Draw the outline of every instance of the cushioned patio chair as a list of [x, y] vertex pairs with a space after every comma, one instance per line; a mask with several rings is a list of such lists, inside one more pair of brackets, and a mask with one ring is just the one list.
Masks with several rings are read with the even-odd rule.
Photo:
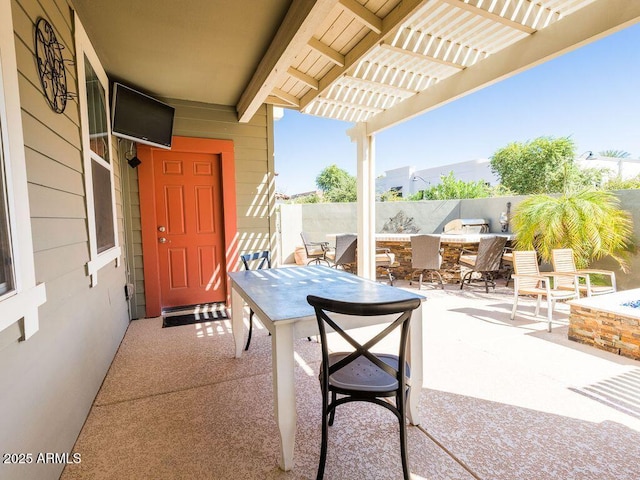
[[442, 264], [442, 249], [440, 243], [440, 235], [412, 235], [410, 240], [411, 244], [411, 258], [412, 272], [409, 283], [411, 285], [416, 274], [419, 274], [419, 289], [422, 289], [423, 276], [425, 272], [431, 274], [431, 281], [434, 282], [434, 276], [437, 277], [440, 287], [444, 289], [443, 279], [439, 271]]
[[[327, 453], [328, 435], [328, 427], [334, 424], [336, 407], [347, 402], [362, 401], [377, 404], [391, 411], [399, 420], [400, 448], [404, 480], [410, 479], [407, 448], [406, 417], [406, 400], [409, 388], [410, 367], [407, 363], [407, 342], [412, 311], [420, 305], [420, 299], [413, 299], [383, 303], [354, 303], [337, 301], [310, 295], [306, 299], [314, 307], [318, 324], [322, 354], [319, 377], [322, 395], [322, 435], [319, 465], [317, 475], [318, 480], [323, 479]], [[391, 315], [390, 322], [380, 333], [375, 332], [364, 342], [357, 340], [351, 336], [340, 326], [345, 315], [358, 317], [380, 315]], [[327, 343], [327, 329], [334, 331], [355, 349], [351, 352], [330, 352]], [[400, 335], [395, 337], [395, 354], [372, 353], [371, 349], [392, 333], [399, 330]], [[394, 397], [395, 405], [385, 399]], [[363, 456], [370, 454], [370, 450], [365, 450]]]
[[[547, 302], [547, 311], [548, 331], [551, 332], [552, 318], [553, 311], [556, 301], [561, 300], [567, 300], [579, 298], [578, 284], [576, 275], [570, 274], [565, 274], [557, 272], [548, 272], [540, 273], [538, 265], [537, 254], [535, 250], [527, 251], [523, 251], [513, 250], [514, 268], [514, 272], [512, 276], [514, 283], [514, 301], [511, 316], [512, 321], [515, 317], [519, 295], [531, 295], [537, 297], [535, 316], [538, 316], [540, 307], [541, 299], [544, 296]], [[565, 277], [567, 288], [573, 281], [573, 289], [553, 289], [551, 286], [551, 279]]]
[[[588, 297], [616, 292], [616, 281], [615, 272], [609, 270], [591, 269], [577, 269], [575, 263], [573, 249], [552, 249], [552, 264], [554, 272], [573, 273], [579, 278], [583, 279], [584, 283], [580, 282], [578, 286], [579, 291], [583, 293]], [[555, 280], [554, 288], [566, 290], [572, 288], [572, 284], [564, 275]], [[591, 275], [599, 275], [609, 277], [609, 285], [593, 285]]]
[[494, 274], [500, 270], [502, 258], [507, 240], [506, 236], [481, 237], [479, 244], [477, 253], [465, 252], [464, 249], [459, 261], [460, 265], [469, 268], [462, 278], [459, 289], [463, 289], [466, 280], [469, 285], [475, 272], [481, 275], [480, 280], [484, 281], [486, 293], [489, 293], [489, 286], [495, 287]]
[[329, 266], [329, 262], [326, 255], [329, 250], [329, 242], [312, 242], [307, 239], [307, 235], [303, 232], [300, 233], [305, 249], [306, 255], [308, 260], [307, 265], [309, 265], [313, 263], [318, 264], [323, 263]]
[[357, 235], [353, 234], [340, 234], [336, 236], [336, 242], [335, 249], [326, 252], [326, 258], [331, 262], [333, 267], [343, 269], [350, 272], [354, 271], [354, 267], [356, 262]]

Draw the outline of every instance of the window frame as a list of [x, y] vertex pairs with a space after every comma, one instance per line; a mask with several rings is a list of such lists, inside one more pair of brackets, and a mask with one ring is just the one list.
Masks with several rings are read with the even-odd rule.
[[[76, 13], [75, 18], [76, 63], [78, 80], [78, 95], [80, 111], [82, 145], [89, 239], [90, 260], [87, 264], [87, 273], [91, 278], [91, 286], [97, 285], [99, 270], [115, 260], [116, 267], [120, 267], [122, 250], [119, 244], [115, 187], [114, 160], [111, 141], [112, 139], [109, 102], [109, 81], [100, 61]], [[91, 149], [88, 111], [87, 90], [85, 80], [85, 58], [89, 62], [104, 90], [105, 100], [105, 109], [108, 145], [107, 144], [109, 161], [106, 161]], [[98, 252], [98, 242], [95, 217], [95, 206], [93, 186], [93, 161], [110, 172], [111, 201], [113, 221], [114, 246], [102, 252]]]
[[2, 139], [3, 158], [9, 230], [9, 238], [12, 254], [14, 288], [0, 296], [0, 332], [18, 322], [22, 323], [22, 341], [29, 338], [39, 330], [39, 307], [46, 302], [46, 288], [44, 283], [36, 284], [33, 243], [23, 134], [14, 33], [12, 23], [11, 0], [0, 0], [0, 132]]

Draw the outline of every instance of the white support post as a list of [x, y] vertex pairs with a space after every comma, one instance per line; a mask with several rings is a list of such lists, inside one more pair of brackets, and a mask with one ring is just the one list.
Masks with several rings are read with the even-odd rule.
[[357, 230], [358, 237], [357, 264], [357, 274], [363, 278], [376, 279], [375, 254], [376, 241], [375, 236], [375, 139], [373, 135], [366, 135], [366, 124], [360, 123], [347, 132], [352, 141], [357, 142]]

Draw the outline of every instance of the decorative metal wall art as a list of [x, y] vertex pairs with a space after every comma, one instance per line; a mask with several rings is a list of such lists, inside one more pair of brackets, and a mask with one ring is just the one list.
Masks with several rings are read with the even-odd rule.
[[60, 44], [50, 23], [45, 19], [41, 17], [36, 21], [35, 32], [35, 53], [40, 81], [46, 98], [51, 108], [57, 113], [63, 113], [66, 107], [67, 100], [76, 95], [68, 93], [65, 65], [62, 53], [64, 46]]

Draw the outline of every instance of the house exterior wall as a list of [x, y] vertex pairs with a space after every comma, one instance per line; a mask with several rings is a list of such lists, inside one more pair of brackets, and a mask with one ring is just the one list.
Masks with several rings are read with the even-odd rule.
[[[39, 17], [44, 17], [53, 25], [58, 39], [64, 46], [63, 57], [75, 62], [74, 17], [66, 0], [12, 0], [10, 4], [14, 32], [31, 223], [36, 282], [46, 285], [46, 301], [39, 309], [39, 331], [23, 342], [20, 331], [15, 325], [0, 332], [0, 444], [2, 452], [28, 453], [49, 452], [70, 452], [128, 325], [129, 318], [124, 294], [125, 268], [114, 261], [99, 270], [97, 284], [92, 287], [87, 271], [89, 247], [79, 105], [78, 100], [69, 100], [63, 114], [53, 113], [43, 95], [34, 54], [34, 25]], [[65, 464], [60, 463], [34, 463], [27, 465], [0, 464], [0, 479], [37, 479], [58, 478]], [[123, 223], [118, 150], [114, 147], [115, 191], [119, 241], [123, 241]], [[67, 64], [67, 86], [70, 92], [78, 92], [78, 81], [74, 64]], [[3, 4], [1, 15], [9, 15]], [[20, 249], [31, 249], [30, 245], [20, 245]]]
[[[173, 134], [177, 136], [221, 139], [234, 141], [236, 172], [236, 202], [238, 237], [237, 248], [239, 254], [251, 251], [270, 249], [276, 257], [275, 217], [269, 213], [274, 211], [275, 200], [273, 142], [273, 107], [262, 106], [249, 123], [238, 124], [234, 107], [214, 105], [163, 98], [161, 100], [175, 107], [176, 111]], [[131, 302], [132, 319], [146, 317], [145, 290], [143, 268], [143, 256], [137, 172], [127, 166], [127, 171], [122, 173], [123, 177], [127, 177], [128, 189], [125, 194], [126, 221], [131, 225], [130, 238], [127, 242], [127, 251], [131, 252], [129, 259], [130, 283], [135, 284], [135, 297]]]

